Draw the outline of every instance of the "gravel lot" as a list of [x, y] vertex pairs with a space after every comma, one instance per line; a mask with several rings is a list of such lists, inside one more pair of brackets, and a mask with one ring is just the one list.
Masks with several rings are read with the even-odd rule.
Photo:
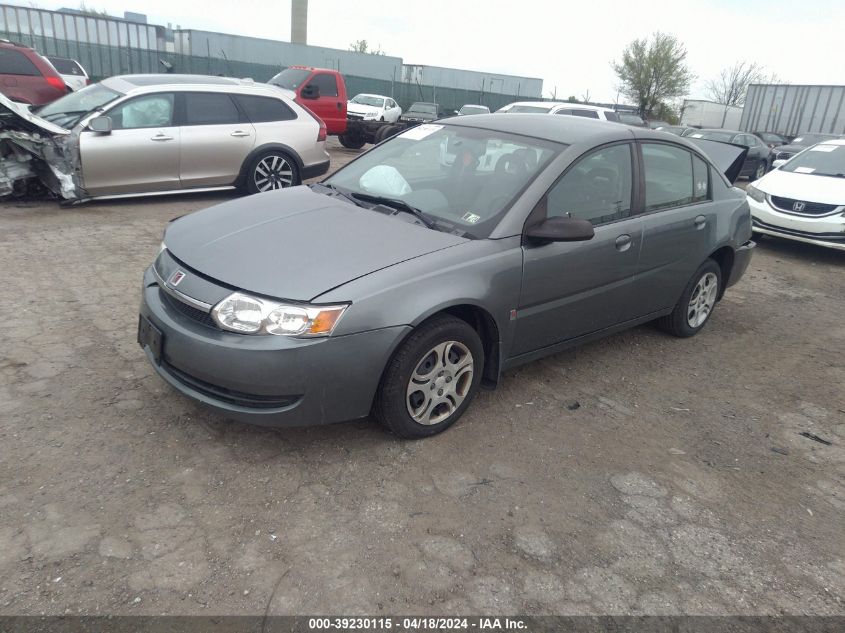
[[[770, 239], [763, 242], [744, 279], [727, 294], [701, 336], [679, 341], [646, 326], [508, 372], [497, 392], [483, 392], [460, 423], [442, 436], [419, 442], [398, 441], [369, 420], [321, 428], [274, 431], [225, 421], [178, 395], [155, 375], [135, 341], [141, 274], [157, 252], [162, 229], [170, 218], [227, 200], [232, 193], [96, 203], [68, 210], [44, 201], [0, 206], [0, 292], [3, 320], [0, 358], [0, 614], [19, 614], [554, 613], [845, 614], [845, 254]], [[334, 167], [356, 153], [333, 147]], [[802, 431], [825, 439], [831, 446], [803, 436]]]

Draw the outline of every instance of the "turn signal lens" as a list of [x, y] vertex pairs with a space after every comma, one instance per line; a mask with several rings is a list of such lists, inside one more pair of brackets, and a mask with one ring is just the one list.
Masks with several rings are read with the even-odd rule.
[[319, 314], [313, 319], [308, 333], [314, 335], [321, 334], [327, 334], [332, 331], [345, 310], [346, 306], [334, 307], [320, 310]]

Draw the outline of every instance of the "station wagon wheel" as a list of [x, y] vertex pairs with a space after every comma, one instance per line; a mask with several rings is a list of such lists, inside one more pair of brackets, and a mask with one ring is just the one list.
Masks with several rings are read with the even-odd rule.
[[422, 438], [441, 432], [456, 422], [470, 404], [480, 382], [484, 361], [484, 348], [477, 332], [465, 321], [448, 315], [436, 316], [416, 329], [399, 348], [386, 367], [373, 407], [375, 417], [398, 436], [406, 438]]
[[687, 285], [672, 312], [658, 320], [658, 325], [667, 332], [679, 337], [689, 337], [698, 333], [708, 321], [718, 300], [722, 281], [721, 270], [718, 264], [712, 259], [708, 259], [700, 266]]
[[290, 156], [280, 151], [270, 151], [261, 154], [253, 160], [247, 171], [247, 187], [250, 193], [264, 192], [291, 187], [300, 184], [299, 174], [296, 164]]

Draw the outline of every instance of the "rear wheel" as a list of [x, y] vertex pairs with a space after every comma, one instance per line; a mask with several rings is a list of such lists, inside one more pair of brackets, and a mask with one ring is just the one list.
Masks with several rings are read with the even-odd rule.
[[476, 331], [464, 321], [451, 316], [442, 315], [432, 319], [417, 329], [401, 346], [388, 364], [376, 397], [373, 409], [374, 416], [392, 432], [403, 438], [423, 438], [442, 432], [457, 421], [468, 407], [478, 388], [484, 364], [484, 352], [482, 343]]
[[766, 173], [767, 165], [766, 161], [760, 161], [757, 168], [755, 173], [754, 180], [758, 180], [763, 177]]
[[672, 313], [658, 320], [658, 325], [666, 332], [682, 338], [694, 336], [702, 329], [709, 319], [716, 304], [722, 282], [720, 266], [713, 260], [709, 259], [703, 263], [692, 277], [682, 294]]
[[284, 152], [276, 150], [272, 150], [261, 154], [253, 160], [247, 170], [246, 183], [247, 188], [250, 193], [257, 193], [291, 187], [301, 183], [299, 174], [296, 164], [290, 156]]

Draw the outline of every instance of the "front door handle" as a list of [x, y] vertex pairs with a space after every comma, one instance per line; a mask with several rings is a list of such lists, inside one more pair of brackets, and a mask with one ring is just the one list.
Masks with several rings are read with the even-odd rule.
[[233, 137], [246, 137], [250, 136], [250, 134], [241, 130], [237, 130], [231, 133], [232, 138]]
[[632, 240], [631, 236], [627, 234], [623, 234], [616, 238], [615, 242], [615, 246], [617, 251], [623, 252], [629, 249], [632, 243]]
[[704, 228], [706, 225], [706, 218], [704, 215], [700, 215], [695, 218], [694, 222], [695, 228], [699, 230]]
[[342, 108], [342, 103], [338, 101], [336, 105], [338, 110], [341, 110]]
[[164, 133], [160, 133], [150, 138], [152, 139], [150, 140], [157, 141], [164, 141], [173, 140], [173, 137], [165, 134]]

